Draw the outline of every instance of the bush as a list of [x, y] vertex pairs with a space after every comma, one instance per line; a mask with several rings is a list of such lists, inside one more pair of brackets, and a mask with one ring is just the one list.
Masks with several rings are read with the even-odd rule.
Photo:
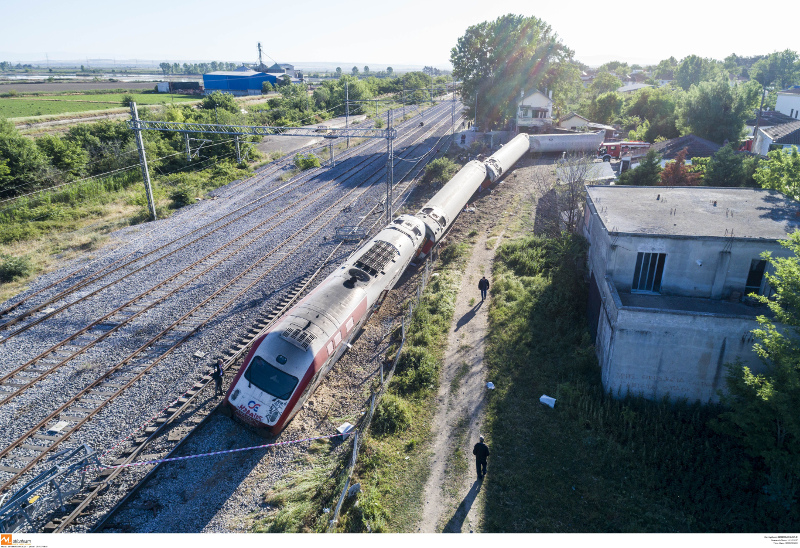
[[389, 434], [405, 430], [411, 425], [411, 414], [409, 406], [406, 402], [397, 396], [387, 393], [383, 395], [376, 410], [372, 425], [373, 431], [383, 434]]
[[320, 167], [320, 162], [319, 158], [312, 153], [304, 155], [298, 154], [294, 156], [294, 163], [297, 168], [302, 171], [313, 168]]
[[438, 378], [438, 364], [436, 358], [427, 348], [412, 346], [405, 350], [401, 355], [397, 365], [397, 374], [393, 380], [393, 385], [399, 392], [409, 394], [434, 387]]
[[135, 102], [135, 97], [131, 94], [124, 94], [122, 100], [122, 104], [125, 106], [130, 106], [131, 103]]
[[28, 258], [24, 257], [17, 257], [9, 255], [0, 254], [0, 282], [5, 283], [13, 281], [14, 279], [28, 276], [32, 270], [32, 266]]
[[443, 156], [432, 161], [425, 167], [425, 175], [423, 179], [426, 182], [438, 182], [443, 183], [450, 180], [458, 170], [458, 166], [453, 161]]
[[171, 201], [170, 208], [176, 209], [195, 203], [198, 192], [198, 190], [195, 186], [188, 184], [181, 184], [172, 190], [169, 196]]

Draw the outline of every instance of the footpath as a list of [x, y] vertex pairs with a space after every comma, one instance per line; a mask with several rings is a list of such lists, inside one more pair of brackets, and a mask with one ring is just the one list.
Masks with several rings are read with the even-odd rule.
[[[493, 283], [491, 272], [495, 255], [509, 224], [519, 216], [519, 201], [525, 198], [525, 173], [528, 168], [522, 164], [494, 189], [473, 202], [476, 212], [463, 212], [457, 233], [449, 237], [456, 239], [472, 234], [474, 243], [462, 280], [446, 348], [437, 397], [437, 409], [432, 427], [434, 434], [431, 461], [431, 473], [425, 487], [423, 499], [423, 516], [416, 530], [425, 533], [452, 532], [481, 532], [482, 485], [491, 480], [493, 472], [491, 455], [486, 477], [483, 481], [478, 481], [472, 449], [482, 432], [488, 388], [484, 355], [488, 330], [488, 312], [491, 302], [491, 289], [485, 302], [481, 302], [478, 281], [485, 275]], [[486, 442], [492, 450], [492, 439], [487, 435]]]

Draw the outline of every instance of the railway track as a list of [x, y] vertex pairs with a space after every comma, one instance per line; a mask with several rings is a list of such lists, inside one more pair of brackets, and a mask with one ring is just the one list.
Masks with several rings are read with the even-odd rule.
[[[57, 445], [64, 441], [83, 424], [93, 417], [108, 403], [146, 374], [169, 354], [261, 280], [274, 271], [281, 262], [306, 243], [336, 216], [331, 213], [336, 211], [356, 189], [349, 192], [306, 224], [302, 232], [306, 237], [284, 242], [194, 308], [144, 344], [106, 373], [42, 420], [25, 436], [21, 437], [0, 452], [0, 456], [7, 457], [13, 448], [20, 448], [29, 453], [15, 456], [17, 462], [29, 462], [21, 468], [4, 465], [2, 470], [15, 475], [1, 486], [6, 489], [30, 469]], [[227, 295], [223, 304], [203, 309], [207, 304], [223, 293]], [[357, 201], [361, 194], [356, 194], [349, 203]], [[68, 419], [59, 421], [55, 424], [51, 423], [57, 419]]]

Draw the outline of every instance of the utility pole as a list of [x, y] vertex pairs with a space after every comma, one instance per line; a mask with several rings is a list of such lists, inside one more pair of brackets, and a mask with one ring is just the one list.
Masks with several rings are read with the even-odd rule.
[[455, 82], [453, 78], [452, 94], [452, 98], [451, 121], [451, 135], [454, 135], [455, 129], [455, 113], [456, 97]]
[[157, 220], [149, 173], [139, 120], [137, 107], [135, 102], [131, 102], [130, 106], [133, 123], [133, 128], [138, 151], [139, 152], [140, 162], [148, 204], [151, 215], [153, 221]]
[[[345, 89], [346, 99], [345, 104], [346, 130], [349, 126], [349, 96], [348, 83], [349, 82], [345, 81]], [[348, 135], [347, 140], [346, 146], [349, 150], [350, 139]]]
[[235, 142], [237, 158], [237, 162], [240, 164], [242, 163], [240, 150], [240, 146], [239, 135], [235, 135]]
[[386, 214], [386, 220], [387, 224], [391, 222], [392, 218], [392, 198], [393, 176], [393, 142], [391, 122], [391, 108], [387, 112], [387, 181]]

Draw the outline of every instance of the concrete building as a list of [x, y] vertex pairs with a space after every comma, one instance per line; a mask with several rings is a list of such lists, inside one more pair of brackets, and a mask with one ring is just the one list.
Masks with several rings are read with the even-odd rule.
[[524, 96], [519, 100], [516, 121], [517, 128], [520, 132], [533, 133], [540, 133], [553, 125], [552, 114], [553, 101], [550, 95], [550, 97], [537, 90], [533, 92], [526, 96]]
[[760, 256], [766, 250], [777, 256], [790, 255], [778, 242], [800, 227], [800, 204], [772, 190], [741, 188], [588, 186], [582, 229], [589, 242], [589, 316], [605, 389], [622, 396], [629, 392], [650, 399], [671, 398], [705, 402], [718, 400], [717, 391], [725, 388], [725, 364], [739, 359], [757, 372], [764, 367], [752, 349], [756, 317], [769, 311], [745, 295], [753, 293], [768, 295], [771, 290], [764, 275], [766, 263]]
[[800, 119], [800, 86], [793, 86], [785, 90], [779, 91], [778, 90], [775, 110], [784, 114], [794, 119]]

